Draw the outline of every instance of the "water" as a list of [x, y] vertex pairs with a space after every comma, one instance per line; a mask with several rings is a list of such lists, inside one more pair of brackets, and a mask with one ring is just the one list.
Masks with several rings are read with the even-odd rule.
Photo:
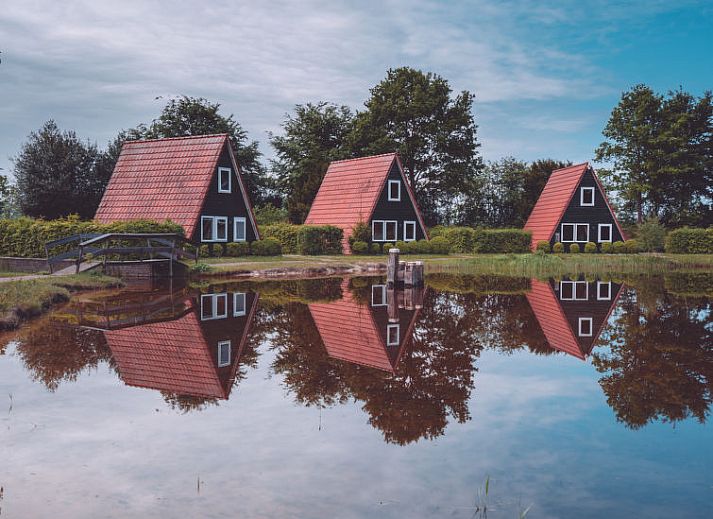
[[708, 423], [713, 385], [713, 321], [710, 298], [711, 274], [673, 274], [658, 278], [533, 280], [521, 278], [440, 275], [429, 276], [427, 289], [388, 291], [379, 277], [198, 286], [134, 286], [118, 292], [87, 294], [0, 342], [1, 517], [278, 517], [282, 518], [363, 517], [519, 517], [528, 509], [527, 517], [713, 517], [713, 431]]

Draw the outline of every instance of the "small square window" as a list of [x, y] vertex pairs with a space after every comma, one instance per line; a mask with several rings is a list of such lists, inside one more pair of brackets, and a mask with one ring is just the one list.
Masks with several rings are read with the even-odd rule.
[[401, 201], [401, 182], [398, 180], [388, 180], [388, 201]]
[[598, 224], [598, 240], [601, 244], [601, 242], [612, 242], [612, 224]]
[[581, 337], [591, 337], [593, 334], [593, 319], [590, 317], [586, 317], [584, 318], [579, 318], [578, 323], [578, 335]]
[[218, 170], [218, 193], [231, 193], [231, 182], [232, 172], [231, 168], [219, 167]]
[[387, 304], [386, 289], [386, 285], [372, 285], [372, 306], [375, 307], [382, 306], [386, 306]]
[[234, 217], [234, 226], [233, 241], [238, 242], [246, 241], [246, 218], [242, 217]]
[[611, 300], [611, 282], [597, 282], [597, 300]]
[[594, 201], [595, 191], [594, 187], [582, 187], [580, 190], [580, 206], [595, 206]]
[[246, 293], [233, 293], [233, 316], [237, 317], [246, 315]]
[[416, 222], [412, 221], [404, 221], [404, 241], [416, 241]]
[[231, 341], [220, 341], [217, 343], [218, 349], [217, 355], [218, 359], [218, 367], [225, 367], [230, 365], [231, 349]]
[[387, 346], [394, 346], [399, 344], [400, 336], [399, 338], [400, 332], [400, 324], [388, 324], [387, 327]]

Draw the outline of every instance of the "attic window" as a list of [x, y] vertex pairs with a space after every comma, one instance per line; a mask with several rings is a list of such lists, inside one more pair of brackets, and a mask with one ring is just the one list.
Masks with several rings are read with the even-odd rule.
[[386, 285], [372, 285], [372, 306], [374, 307], [387, 306]]
[[399, 344], [400, 326], [399, 324], [388, 324], [387, 327], [387, 346], [394, 346]]
[[218, 349], [217, 355], [218, 359], [218, 367], [225, 367], [230, 365], [231, 349], [231, 341], [220, 341], [217, 343]]
[[218, 193], [231, 193], [231, 169], [224, 167], [218, 167]]
[[594, 191], [595, 191], [594, 187], [582, 187], [580, 190], [580, 206], [594, 206], [594, 195], [595, 197]]
[[388, 180], [388, 201], [401, 201], [401, 182], [398, 180]]
[[589, 317], [578, 318], [578, 335], [581, 337], [591, 337], [593, 333], [593, 318]]

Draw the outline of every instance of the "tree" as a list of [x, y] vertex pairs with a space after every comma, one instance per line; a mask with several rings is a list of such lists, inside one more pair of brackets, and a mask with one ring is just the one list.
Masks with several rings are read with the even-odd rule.
[[348, 107], [319, 102], [315, 104], [296, 105], [295, 115], [288, 115], [282, 125], [285, 134], [279, 136], [271, 135], [269, 139], [279, 158], [272, 162], [278, 185], [286, 196], [286, 204], [290, 221], [294, 223], [303, 223], [324, 177], [330, 162], [348, 157], [348, 151], [345, 144], [353, 123], [353, 115]]
[[74, 131], [61, 131], [53, 120], [49, 120], [39, 131], [30, 133], [28, 141], [23, 146], [19, 155], [13, 159], [19, 203], [23, 213], [29, 216], [53, 219], [74, 213], [83, 218], [92, 218], [103, 194], [108, 178], [96, 169], [99, 152], [95, 144], [81, 141]]
[[472, 113], [474, 96], [466, 90], [452, 98], [448, 81], [437, 75], [406, 67], [389, 70], [385, 79], [371, 89], [371, 96], [365, 103], [366, 111], [357, 114], [354, 130], [350, 139], [353, 153], [357, 155], [396, 152], [400, 154], [408, 180], [414, 191], [428, 225], [452, 219], [453, 196], [462, 195], [463, 187], [476, 186], [471, 181], [482, 166], [476, 137], [477, 127]]

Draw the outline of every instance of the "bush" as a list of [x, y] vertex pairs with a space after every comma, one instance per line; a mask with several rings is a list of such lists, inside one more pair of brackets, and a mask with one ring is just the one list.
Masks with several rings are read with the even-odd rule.
[[569, 252], [571, 253], [575, 253], [575, 254], [580, 252], [580, 248], [578, 244], [576, 243], [571, 243], [569, 247]]
[[608, 254], [612, 254], [614, 251], [613, 243], [609, 242], [604, 242], [602, 243], [601, 244], [601, 252], [604, 253]]
[[282, 248], [282, 252], [286, 254], [298, 254], [299, 244], [299, 233], [301, 225], [284, 224], [278, 224], [261, 226], [259, 230], [260, 234], [263, 239], [270, 238], [276, 239], [280, 244]]
[[531, 238], [531, 232], [519, 229], [478, 229], [475, 234], [473, 251], [477, 253], [523, 253], [530, 252]]
[[351, 249], [354, 254], [364, 254], [366, 253], [368, 249], [368, 245], [366, 242], [362, 241], [356, 241], [352, 243]]
[[552, 249], [554, 253], [563, 253], [564, 251], [564, 245], [560, 242], [556, 242], [553, 246], [554, 247]]
[[446, 255], [449, 254], [451, 248], [451, 244], [446, 237], [442, 236], [434, 236], [430, 241], [430, 246], [432, 254], [442, 254]]
[[648, 252], [658, 252], [664, 250], [666, 235], [666, 230], [664, 226], [660, 224], [656, 218], [650, 218], [636, 228], [636, 235], [640, 245], [641, 250]]
[[354, 227], [351, 235], [348, 240], [350, 247], [355, 241], [360, 241], [368, 243], [371, 241], [371, 230], [369, 226], [366, 222], [360, 221]]
[[[401, 254], [410, 254], [412, 250], [410, 243], [413, 243], [411, 242], [398, 241], [395, 243], [395, 247], [399, 250]], [[387, 251], [388, 253], [388, 248]]]
[[635, 254], [639, 252], [640, 250], [640, 246], [638, 240], [634, 239], [629, 239], [624, 242], [625, 250], [626, 253], [631, 254]]
[[613, 253], [616, 254], [622, 254], [626, 252], [626, 247], [623, 241], [617, 241], [613, 243]]
[[247, 242], [229, 242], [227, 246], [226, 256], [233, 257], [237, 257], [248, 256], [250, 253], [250, 244]]
[[430, 234], [431, 238], [444, 237], [450, 244], [450, 252], [457, 253], [470, 253], [474, 252], [476, 231], [470, 227], [448, 227], [438, 226], [431, 229]]
[[587, 253], [596, 253], [597, 251], [597, 247], [595, 243], [591, 242], [587, 242], [584, 247], [584, 252]]
[[199, 257], [202, 258], [210, 257], [211, 256], [210, 252], [210, 248], [209, 245], [201, 245], [198, 249]]
[[274, 238], [281, 245], [283, 253], [311, 255], [326, 254], [342, 254], [342, 242], [343, 233], [340, 228], [332, 226], [317, 226], [305, 225], [277, 224], [260, 227], [260, 231], [262, 238]]
[[538, 240], [536, 247], [536, 251], [540, 252], [547, 253], [551, 252], [550, 242], [545, 240], [540, 240], [539, 242]]
[[288, 223], [288, 211], [284, 208], [278, 208], [271, 204], [266, 204], [255, 207], [254, 210], [255, 219], [258, 226], [269, 225], [284, 223]]
[[409, 243], [409, 248], [411, 253], [416, 254], [432, 254], [432, 249], [430, 241], [426, 240], [419, 240], [410, 242]]
[[389, 249], [394, 248], [394, 244], [389, 242], [387, 242], [383, 244], [383, 248], [382, 249], [383, 253], [388, 254]]
[[666, 252], [679, 254], [709, 254], [713, 253], [713, 228], [701, 229], [685, 228], [685, 227], [670, 232], [666, 239], [665, 248]]
[[374, 242], [369, 246], [370, 253], [376, 255], [381, 254], [381, 245], [378, 243]]
[[276, 239], [272, 238], [267, 238], [252, 242], [251, 250], [253, 255], [258, 256], [277, 256], [282, 254], [281, 245]]

